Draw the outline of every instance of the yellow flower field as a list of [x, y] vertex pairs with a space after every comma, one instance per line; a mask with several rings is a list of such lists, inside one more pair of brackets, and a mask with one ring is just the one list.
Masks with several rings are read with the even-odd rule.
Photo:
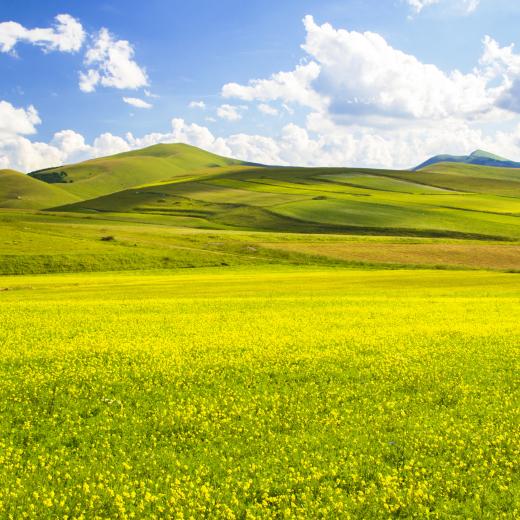
[[0, 517], [13, 519], [240, 518], [516, 518], [520, 517], [520, 425], [519, 402], [520, 276], [516, 274], [451, 271], [362, 271], [328, 268], [252, 267], [130, 274], [97, 274], [0, 277], [0, 308], [1, 382], [0, 395]]

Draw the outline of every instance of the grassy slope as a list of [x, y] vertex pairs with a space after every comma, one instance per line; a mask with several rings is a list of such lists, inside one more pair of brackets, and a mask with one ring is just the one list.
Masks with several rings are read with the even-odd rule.
[[[511, 243], [408, 237], [318, 234], [201, 229], [179, 227], [179, 220], [186, 225], [186, 218], [159, 215], [121, 214], [22, 213], [11, 210], [0, 214], [0, 274], [93, 271], [105, 271], [266, 264], [317, 265], [332, 265], [399, 268], [404, 266], [445, 268], [458, 267], [510, 270], [520, 270], [519, 242]], [[111, 236], [113, 240], [101, 240]]]
[[487, 178], [520, 182], [520, 169], [513, 168], [495, 167], [475, 165], [451, 163], [439, 163], [425, 167], [419, 171], [423, 172], [442, 173], [453, 175], [461, 175], [466, 177]]
[[[150, 179], [150, 165], [160, 160], [165, 169], [153, 173], [159, 180], [128, 189], [63, 206], [58, 211], [41, 214], [0, 214], [0, 273], [52, 272], [184, 267], [269, 263], [464, 267], [519, 270], [517, 245], [520, 235], [520, 183], [514, 180], [514, 170], [507, 170], [508, 179], [497, 169], [457, 166], [454, 170], [416, 172], [337, 168], [268, 168], [243, 165], [224, 165], [226, 160], [190, 147], [162, 145], [105, 159], [116, 169], [100, 177], [117, 184], [122, 178], [121, 162], [132, 164]], [[95, 179], [80, 180], [79, 170], [77, 183], [48, 185], [18, 174], [10, 174], [55, 192], [63, 193], [62, 187], [91, 186]], [[481, 245], [484, 249], [461, 242], [451, 246], [451, 239], [471, 239], [516, 242], [508, 247]], [[205, 167], [188, 171], [175, 170], [174, 161], [190, 169], [205, 161]], [[369, 236], [387, 236], [389, 241], [374, 242]], [[171, 176], [174, 170], [180, 173], [172, 180], [164, 179], [165, 171]], [[101, 241], [102, 237], [114, 236], [115, 240]], [[404, 242], [406, 237], [415, 237], [413, 243]], [[180, 153], [172, 158], [172, 148]]]
[[466, 237], [520, 238], [520, 182], [505, 179], [487, 178], [460, 174], [327, 168], [255, 168], [242, 166], [197, 172], [197, 178], [146, 186], [67, 206], [66, 211], [93, 211], [160, 215], [188, 219], [186, 226], [306, 232], [357, 232], [402, 235]]
[[78, 199], [69, 193], [54, 185], [50, 185], [13, 170], [0, 170], [0, 208], [14, 208], [37, 209], [59, 205], [73, 202]]
[[222, 157], [188, 145], [180, 144], [160, 144], [139, 150], [50, 169], [30, 174], [51, 183], [57, 172], [66, 172], [66, 182], [58, 184], [61, 188], [82, 199], [86, 199], [104, 195], [122, 190], [134, 186], [161, 181], [167, 179], [187, 177], [194, 170], [224, 166], [241, 163], [238, 161]]

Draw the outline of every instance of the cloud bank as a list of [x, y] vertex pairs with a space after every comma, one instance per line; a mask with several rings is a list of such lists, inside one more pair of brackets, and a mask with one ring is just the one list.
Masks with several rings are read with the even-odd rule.
[[[167, 131], [151, 133], [138, 137], [130, 133], [120, 137], [104, 132], [88, 144], [84, 137], [71, 130], [59, 131], [49, 143], [30, 141], [41, 121], [35, 107], [16, 107], [5, 101], [0, 102], [0, 164], [25, 171], [146, 146], [162, 142], [185, 142], [221, 154], [266, 164], [324, 166], [352, 166], [408, 168], [437, 153], [467, 153], [479, 147], [519, 160], [520, 156], [520, 57], [513, 45], [503, 46], [490, 36], [483, 38], [481, 58], [468, 73], [457, 70], [446, 71], [395, 48], [379, 34], [338, 29], [327, 23], [319, 25], [311, 15], [303, 19], [306, 35], [302, 46], [305, 56], [292, 70], [276, 72], [265, 78], [252, 79], [244, 84], [233, 82], [223, 85], [221, 93], [223, 101], [214, 109], [218, 118], [238, 124], [245, 114], [260, 112], [267, 116], [299, 117], [299, 123], [289, 122], [267, 135], [237, 131], [225, 136], [215, 135], [209, 128], [174, 117]], [[132, 66], [133, 48], [128, 42], [122, 42], [103, 31], [88, 52], [91, 66], [85, 73], [97, 85], [136, 85], [147, 81], [146, 74]], [[126, 97], [125, 102], [143, 108], [149, 103], [140, 98]], [[198, 100], [188, 106], [210, 110]]]

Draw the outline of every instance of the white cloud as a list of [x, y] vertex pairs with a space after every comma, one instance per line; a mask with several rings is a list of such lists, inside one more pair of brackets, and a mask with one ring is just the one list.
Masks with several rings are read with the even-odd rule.
[[110, 133], [104, 133], [94, 139], [93, 148], [91, 155], [93, 157], [100, 157], [129, 151], [133, 148], [126, 140], [118, 136], [115, 136]]
[[217, 116], [222, 119], [230, 121], [237, 121], [242, 119], [241, 111], [248, 108], [243, 106], [235, 106], [227, 104], [222, 104], [224, 105], [219, 106], [217, 110]]
[[279, 72], [273, 75], [268, 79], [256, 79], [249, 81], [248, 85], [240, 85], [236, 83], [229, 83], [224, 85], [222, 89], [222, 96], [228, 98], [237, 98], [246, 101], [250, 101], [257, 100], [262, 101], [281, 100], [286, 103], [295, 102], [305, 106], [316, 108], [320, 108], [322, 103], [320, 96], [311, 88], [312, 82], [317, 79], [320, 73], [320, 66], [316, 63], [312, 61], [306, 64], [302, 64], [297, 66], [294, 71], [288, 72]]
[[257, 106], [259, 111], [266, 115], [275, 116], [279, 113], [277, 109], [268, 104], [262, 103]]
[[480, 3], [480, 0], [404, 0], [416, 14], [418, 14], [427, 7], [438, 4], [445, 4], [449, 6], [453, 7], [465, 14], [469, 14], [475, 11], [478, 7]]
[[0, 162], [8, 167], [19, 171], [26, 172], [52, 166], [57, 166], [63, 163], [64, 156], [59, 149], [46, 143], [34, 142], [22, 136], [15, 136], [0, 140]]
[[80, 134], [70, 129], [69, 130], [65, 130], [55, 133], [51, 142], [50, 145], [58, 149], [62, 155], [62, 160], [65, 159], [71, 162], [78, 162], [90, 158], [93, 152], [92, 147], [86, 144], [84, 137]]
[[36, 131], [36, 125], [40, 124], [41, 122], [36, 109], [32, 105], [26, 108], [15, 108], [11, 103], [4, 101], [0, 101], [0, 139], [17, 135], [25, 135], [34, 134]]
[[19, 42], [23, 42], [39, 46], [46, 52], [54, 51], [67, 52], [76, 52], [81, 48], [85, 37], [85, 32], [80, 22], [68, 14], [61, 14], [55, 17], [56, 22], [53, 27], [28, 29], [16, 22], [11, 21], [0, 23], [0, 52], [9, 53], [15, 52], [15, 47]]
[[204, 101], [191, 101], [189, 104], [189, 108], [194, 109], [200, 109], [204, 110], [206, 107], [206, 105]]
[[36, 109], [30, 105], [27, 109], [17, 108], [5, 101], [0, 101], [0, 164], [2, 168], [9, 167], [21, 171], [32, 171], [47, 167], [58, 166], [65, 163], [77, 162], [91, 158], [129, 150], [130, 146], [128, 142], [121, 138], [110, 134], [103, 134], [95, 139], [92, 145], [87, 144], [83, 136], [72, 130], [63, 130], [55, 134], [49, 143], [33, 141], [24, 136], [36, 133], [36, 128], [41, 122]]
[[294, 113], [294, 109], [286, 104], [284, 103], [283, 102], [282, 107], [289, 115], [293, 115]]
[[86, 93], [94, 92], [97, 84], [100, 82], [101, 77], [99, 72], [95, 69], [91, 69], [85, 72], [79, 72], [79, 84], [80, 90]]
[[123, 97], [123, 101], [128, 104], [137, 108], [145, 109], [149, 109], [153, 107], [153, 105], [139, 98], [131, 97]]
[[457, 70], [446, 73], [434, 65], [423, 63], [413, 56], [393, 48], [378, 33], [336, 30], [329, 24], [317, 25], [311, 16], [306, 16], [304, 20], [307, 36], [303, 49], [319, 63], [321, 68], [315, 88], [327, 102], [327, 110], [334, 117], [358, 118], [370, 116], [421, 119], [440, 119], [453, 115], [473, 117], [491, 110], [496, 96], [496, 90], [488, 88], [488, 78], [478, 70], [466, 75]]
[[96, 36], [94, 45], [90, 47], [85, 56], [85, 64], [88, 68], [86, 72], [80, 72], [80, 89], [85, 92], [93, 92], [98, 85], [120, 89], [137, 89], [148, 85], [148, 78], [145, 70], [134, 61], [134, 50], [131, 44], [125, 40], [115, 40], [106, 28], [102, 28]]
[[[297, 104], [320, 113], [325, 113], [337, 123], [373, 126], [403, 125], [415, 120], [440, 120], [450, 117], [473, 119], [503, 119], [506, 102], [498, 103], [514, 83], [513, 76], [520, 77], [520, 70], [510, 56], [515, 56], [511, 47], [490, 49], [492, 40], [486, 40], [484, 57], [493, 53], [504, 63], [499, 67], [489, 59], [482, 59], [479, 67], [466, 74], [456, 70], [445, 72], [432, 64], [423, 63], [414, 56], [394, 48], [379, 34], [371, 32], [360, 32], [336, 29], [329, 24], [318, 25], [311, 16], [305, 16], [304, 23], [307, 34], [302, 48], [307, 52], [308, 64], [297, 65], [294, 71], [276, 73], [268, 79], [253, 79], [246, 85], [231, 83], [224, 85], [221, 95], [248, 101], [268, 101], [281, 100], [286, 104]], [[515, 97], [520, 97], [520, 88], [514, 88]]]
[[[500, 131], [489, 133], [453, 118], [423, 126], [405, 127], [398, 129], [375, 130], [364, 127], [344, 127], [315, 112], [308, 117], [306, 128], [291, 123], [282, 128], [278, 135], [269, 136], [238, 133], [223, 137], [215, 136], [207, 127], [188, 123], [178, 118], [172, 119], [170, 130], [164, 133], [156, 132], [135, 138], [130, 132], [123, 137], [107, 133], [99, 135], [90, 146], [81, 135], [71, 130], [66, 130], [56, 133], [50, 143], [32, 142], [22, 135], [12, 132], [0, 138], [0, 165], [24, 171], [28, 171], [118, 153], [159, 143], [184, 142], [223, 155], [266, 164], [316, 166], [354, 166], [408, 168], [439, 152], [454, 153], [467, 153], [477, 148], [488, 149], [506, 157], [520, 159], [520, 124], [510, 132]], [[21, 126], [21, 130], [25, 132], [30, 128]]]
[[502, 48], [493, 38], [486, 36], [483, 41], [484, 45], [484, 52], [480, 60], [480, 64], [487, 70], [488, 77], [492, 79], [501, 77], [505, 88], [500, 89], [497, 101], [499, 107], [516, 113], [520, 113], [520, 55], [514, 53], [514, 44]]
[[[127, 40], [117, 40], [106, 28], [102, 28], [98, 33], [92, 35], [93, 42], [86, 52], [84, 59], [85, 70], [79, 72], [79, 86], [82, 91], [89, 93], [94, 91], [98, 86], [111, 87], [119, 89], [135, 89], [147, 86], [149, 82], [145, 69], [134, 61], [134, 48]], [[15, 47], [20, 41], [38, 46], [46, 52], [54, 51], [69, 52], [75, 52], [81, 49], [86, 38], [87, 34], [78, 20], [67, 14], [61, 14], [55, 17], [56, 22], [53, 27], [28, 29], [16, 22], [11, 21], [0, 23], [0, 52], [15, 54]], [[159, 97], [146, 90], [144, 94], [148, 97]]]

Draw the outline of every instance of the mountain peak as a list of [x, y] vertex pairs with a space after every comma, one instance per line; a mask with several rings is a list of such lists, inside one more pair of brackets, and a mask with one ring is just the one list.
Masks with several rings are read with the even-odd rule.
[[480, 166], [484, 166], [510, 168], [520, 168], [520, 162], [515, 162], [510, 160], [483, 150], [477, 149], [469, 155], [465, 156], [443, 155], [439, 155], [432, 157], [423, 163], [413, 169], [413, 171], [417, 171], [429, 166], [440, 163], [458, 163], [475, 165]]
[[478, 149], [471, 153], [469, 157], [478, 158], [485, 158], [499, 161], [503, 161], [507, 162], [510, 160], [505, 158], [491, 153], [481, 149]]

